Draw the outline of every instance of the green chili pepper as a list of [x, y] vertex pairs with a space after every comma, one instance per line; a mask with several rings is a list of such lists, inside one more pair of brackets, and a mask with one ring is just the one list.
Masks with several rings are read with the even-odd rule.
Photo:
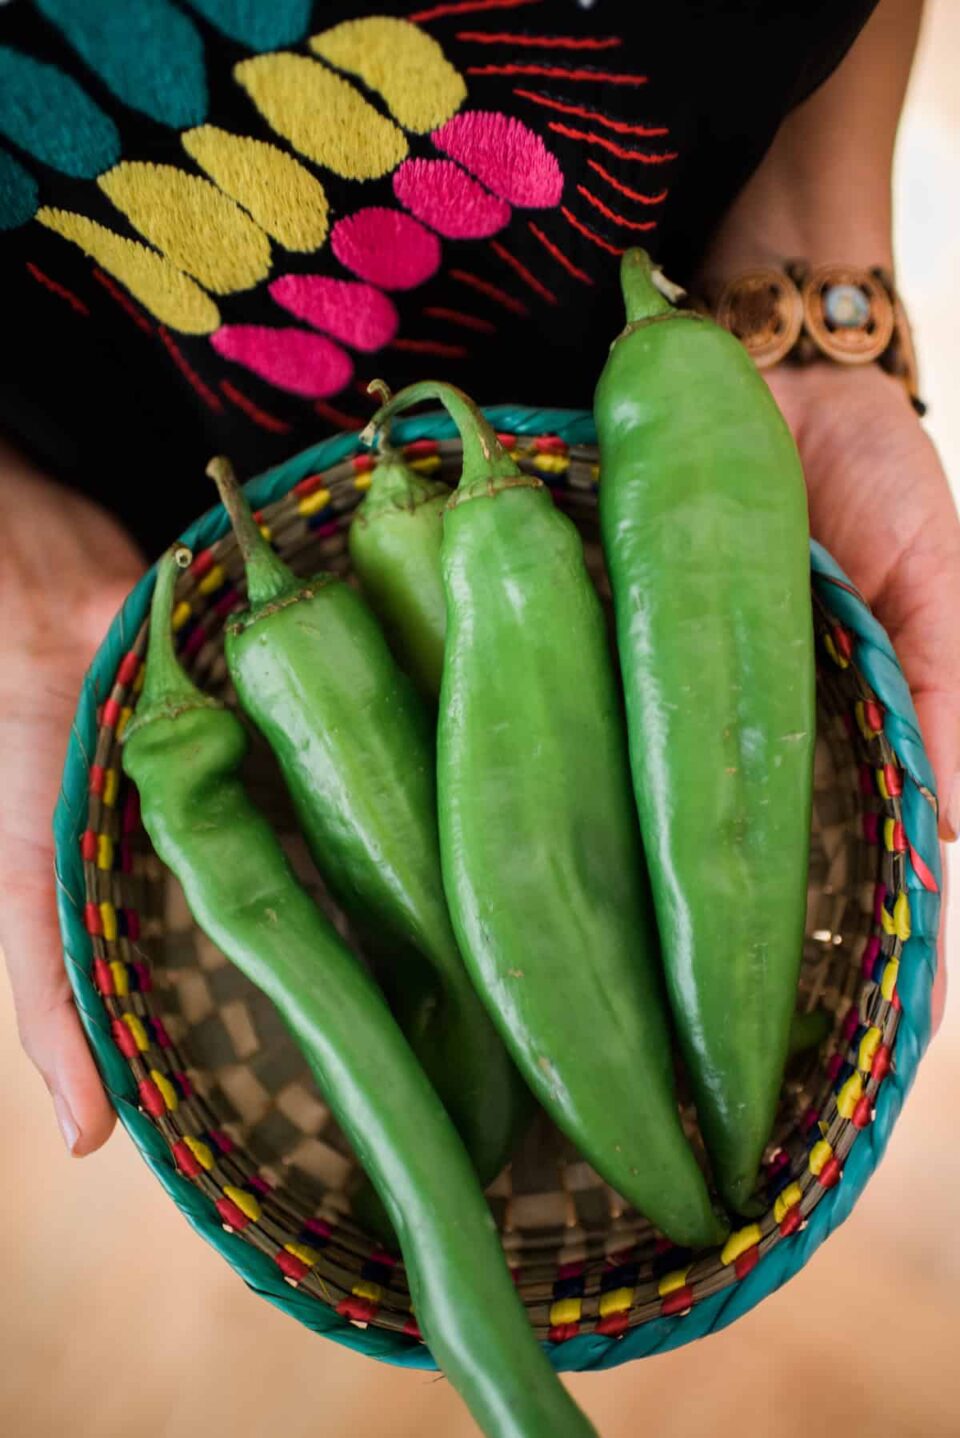
[[[349, 553], [364, 594], [381, 623], [395, 656], [426, 698], [435, 703], [440, 689], [446, 616], [440, 564], [443, 510], [450, 496], [449, 486], [416, 473], [389, 444], [380, 444], [379, 461], [372, 473], [370, 489], [353, 516], [349, 532]], [[383, 398], [390, 398], [385, 386], [379, 386]]]
[[628, 324], [612, 349], [596, 391], [595, 414], [600, 447], [602, 533], [614, 596], [627, 707], [633, 779], [654, 893], [670, 998], [716, 1178], [723, 1198], [736, 1210], [746, 1211], [778, 1103], [802, 954], [815, 728], [815, 695], [805, 486], [795, 444], [770, 392], [745, 351], [729, 333], [696, 314], [674, 310], [643, 250], [625, 255], [621, 272]]
[[699, 1246], [718, 1240], [724, 1233], [679, 1122], [667, 1023], [632, 797], [622, 707], [599, 600], [587, 572], [579, 535], [538, 480], [521, 474], [471, 400], [448, 385], [422, 383], [403, 391], [374, 417], [374, 425], [422, 399], [437, 398], [447, 407], [463, 438], [463, 473], [444, 519], [442, 557], [448, 621], [438, 740], [438, 777], [442, 860], [447, 896], [464, 959], [520, 1069], [548, 1112], [605, 1179], [678, 1243]]
[[169, 552], [160, 565], [153, 601], [145, 685], [124, 743], [123, 766], [140, 791], [143, 820], [157, 853], [180, 880], [195, 920], [214, 943], [273, 1001], [301, 1047], [327, 1101], [376, 1187], [401, 1239], [415, 1311], [431, 1351], [490, 1438], [540, 1438], [547, 1433], [583, 1438], [594, 1431], [564, 1390], [533, 1335], [507, 1269], [492, 1220], [461, 1142], [374, 983], [294, 877], [271, 827], [247, 797], [238, 773], [247, 742], [239, 718], [196, 689], [176, 659], [169, 622], [177, 565]]
[[228, 621], [225, 645], [228, 666], [242, 708], [262, 732], [276, 755], [314, 862], [372, 950], [379, 977], [400, 1024], [458, 1128], [484, 1185], [503, 1168], [532, 1105], [524, 1086], [473, 988], [456, 945], [443, 891], [436, 816], [434, 740], [425, 709], [395, 661], [374, 618], [358, 595], [331, 573], [304, 580], [295, 576], [264, 540], [226, 460], [214, 460], [210, 467], [233, 525], [246, 565], [249, 608]]

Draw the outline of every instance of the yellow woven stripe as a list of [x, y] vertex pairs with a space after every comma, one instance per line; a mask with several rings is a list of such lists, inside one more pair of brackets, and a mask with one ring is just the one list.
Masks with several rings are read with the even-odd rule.
[[202, 1167], [208, 1171], [213, 1168], [215, 1160], [211, 1148], [201, 1140], [193, 1136], [185, 1135], [184, 1141]]
[[109, 965], [113, 981], [115, 993], [118, 997], [126, 997], [129, 993], [129, 977], [126, 965], [120, 961], [112, 960]]
[[221, 565], [215, 564], [202, 579], [198, 585], [198, 592], [205, 596], [212, 594], [222, 586], [226, 578], [225, 573]]
[[382, 1285], [366, 1280], [361, 1280], [353, 1287], [352, 1292], [354, 1296], [364, 1299], [376, 1304], [382, 1303], [384, 1292]]
[[252, 1221], [258, 1221], [262, 1213], [261, 1207], [254, 1195], [247, 1191], [235, 1187], [231, 1185], [226, 1185], [223, 1190], [224, 1196], [228, 1198]]
[[120, 740], [132, 717], [133, 711], [132, 706], [124, 706], [121, 710], [116, 727], [116, 738]]
[[854, 1073], [842, 1086], [837, 1097], [837, 1108], [840, 1115], [846, 1119], [852, 1118], [856, 1106], [863, 1094], [863, 1083], [862, 1076], [858, 1073]]
[[113, 807], [116, 801], [119, 785], [119, 775], [116, 768], [108, 768], [105, 772], [102, 799], [105, 806]]
[[633, 1300], [634, 1292], [632, 1288], [623, 1287], [608, 1291], [600, 1295], [598, 1309], [601, 1317], [607, 1317], [613, 1314], [625, 1311], [631, 1306]]
[[150, 1075], [160, 1092], [168, 1111], [175, 1111], [179, 1105], [179, 1097], [174, 1087], [168, 1078], [160, 1070], [152, 1069]]
[[663, 1297], [685, 1286], [688, 1280], [689, 1268], [684, 1268], [668, 1272], [660, 1278], [657, 1285], [658, 1295]]
[[821, 1139], [811, 1150], [809, 1158], [809, 1171], [816, 1176], [820, 1174], [824, 1166], [833, 1155], [832, 1146], [825, 1140]]
[[315, 1249], [303, 1243], [296, 1241], [292, 1241], [283, 1245], [287, 1251], [309, 1266], [316, 1264], [320, 1255]]
[[329, 503], [331, 497], [329, 490], [321, 488], [301, 498], [297, 505], [298, 512], [305, 517], [318, 513]]
[[303, 155], [345, 179], [377, 179], [390, 172], [407, 156], [409, 147], [403, 132], [365, 100], [351, 84], [308, 57], [289, 53], [264, 54], [240, 62], [234, 69], [234, 78], [245, 89], [270, 126]]
[[111, 943], [117, 939], [118, 931], [115, 907], [108, 901], [104, 901], [99, 905], [104, 939]]
[[750, 1248], [759, 1243], [761, 1238], [761, 1232], [760, 1225], [755, 1223], [734, 1232], [730, 1235], [721, 1252], [721, 1264], [728, 1265], [732, 1263]]
[[96, 181], [105, 194], [147, 240], [168, 256], [173, 263], [215, 293], [224, 295], [249, 289], [267, 276], [271, 262], [271, 243], [256, 222], [209, 181], [166, 164], [122, 161]]
[[372, 482], [372, 476], [370, 472], [366, 472], [357, 474], [354, 480], [354, 486], [358, 491], [363, 492], [369, 490]]
[[160, 322], [179, 332], [190, 334], [208, 334], [218, 328], [221, 319], [216, 305], [206, 292], [168, 259], [134, 240], [123, 237], [84, 216], [67, 211], [43, 207], [36, 214], [37, 221], [74, 244], [117, 280]]
[[533, 462], [536, 468], [546, 473], [557, 474], [565, 472], [570, 466], [570, 455], [546, 452], [535, 455]]
[[463, 78], [447, 60], [439, 44], [419, 27], [403, 19], [371, 17], [346, 21], [309, 39], [310, 48], [337, 68], [355, 74], [370, 88], [379, 92], [393, 115], [408, 130], [424, 133], [442, 124], [454, 114], [466, 98], [467, 90]]
[[271, 144], [248, 136], [233, 134], [210, 125], [203, 125], [181, 135], [183, 146], [224, 192], [244, 207], [261, 227], [289, 250], [311, 252], [324, 245], [329, 225], [329, 206], [322, 184], [295, 159]]
[[549, 1316], [549, 1322], [551, 1326], [559, 1326], [579, 1322], [582, 1314], [582, 1299], [569, 1297], [555, 1302], [551, 1305]]
[[881, 993], [883, 998], [888, 1001], [892, 1000], [895, 992], [898, 979], [900, 965], [898, 960], [892, 959], [885, 966], [881, 980]]
[[106, 834], [101, 833], [98, 837], [97, 850], [97, 867], [103, 870], [109, 870], [113, 867], [114, 848], [112, 839]]
[[801, 1201], [802, 1195], [801, 1187], [797, 1182], [793, 1182], [784, 1189], [776, 1198], [774, 1204], [774, 1217], [777, 1224], [781, 1223], [789, 1210], [794, 1207]]
[[876, 1051], [882, 1040], [882, 1034], [879, 1028], [873, 1026], [868, 1029], [861, 1039], [858, 1050], [857, 1067], [865, 1073], [870, 1072]]
[[189, 619], [191, 615], [191, 606], [186, 600], [182, 600], [174, 607], [171, 618], [171, 622], [172, 628], [175, 633], [182, 629]]
[[149, 1041], [144, 1027], [139, 1017], [131, 1013], [126, 1013], [121, 1016], [123, 1021], [129, 1029], [140, 1052], [146, 1052], [149, 1047]]

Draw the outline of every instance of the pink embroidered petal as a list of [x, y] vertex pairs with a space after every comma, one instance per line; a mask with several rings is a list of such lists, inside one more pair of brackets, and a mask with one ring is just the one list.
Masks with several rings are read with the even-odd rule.
[[516, 206], [542, 208], [558, 205], [565, 182], [558, 162], [539, 136], [517, 119], [495, 112], [469, 111], [455, 116], [432, 134], [433, 142], [440, 151], [458, 162], [498, 195]]
[[314, 275], [289, 274], [278, 278], [267, 287], [272, 298], [286, 310], [356, 349], [367, 352], [378, 350], [390, 342], [398, 331], [399, 317], [393, 302], [384, 294], [369, 284]]
[[415, 288], [430, 278], [438, 269], [441, 261], [441, 247], [436, 235], [424, 228], [417, 220], [402, 212], [385, 207], [368, 207], [340, 220], [332, 231], [331, 246], [338, 260], [360, 278], [389, 290], [401, 290]]
[[403, 163], [394, 173], [393, 186], [396, 197], [419, 219], [446, 237], [454, 239], [486, 238], [496, 233], [510, 221], [511, 206], [487, 190], [451, 160], [412, 159]]
[[251, 325], [223, 325], [211, 337], [211, 344], [220, 355], [238, 363], [280, 389], [309, 398], [323, 398], [338, 393], [352, 378], [353, 365], [349, 356], [335, 343], [323, 336], [304, 330]]

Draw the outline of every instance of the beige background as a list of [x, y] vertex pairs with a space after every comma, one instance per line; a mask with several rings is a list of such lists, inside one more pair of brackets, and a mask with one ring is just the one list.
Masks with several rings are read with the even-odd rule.
[[[0, 1433], [26, 1438], [191, 1438], [210, 1433], [238, 1438], [295, 1438], [324, 1434], [339, 1438], [466, 1438], [477, 1431], [447, 1384], [433, 1377], [390, 1370], [319, 1340], [254, 1296], [190, 1229], [121, 1134], [96, 1158], [71, 1162], [61, 1148], [45, 1092], [17, 1048], [8, 991], [0, 987]], [[820, 1430], [856, 1438], [935, 1438], [960, 1435], [960, 1210], [960, 1155], [955, 1114], [960, 1093], [960, 999], [955, 988], [940, 1035], [926, 1062], [885, 1163], [849, 1222], [792, 1284], [726, 1333], [672, 1355], [571, 1381], [573, 1390], [605, 1438], [656, 1432], [657, 1438], [724, 1437], [747, 1429], [784, 1438]], [[956, 482], [960, 485], [960, 406], [957, 402], [960, 277], [957, 236], [960, 231], [960, 3], [931, 3], [902, 135], [897, 176], [900, 279], [917, 328], [933, 431]], [[958, 911], [949, 923], [956, 961]]]

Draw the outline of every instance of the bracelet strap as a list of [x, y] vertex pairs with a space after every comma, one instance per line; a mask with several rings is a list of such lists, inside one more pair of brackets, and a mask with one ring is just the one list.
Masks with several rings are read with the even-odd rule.
[[[715, 320], [741, 340], [761, 370], [784, 361], [805, 364], [824, 359], [846, 365], [876, 363], [903, 382], [916, 412], [921, 415], [927, 410], [919, 396], [916, 358], [909, 324], [890, 274], [878, 266], [867, 270], [840, 264], [812, 267], [802, 260], [791, 260], [780, 269], [770, 267], [751, 270], [729, 280], [718, 297], [714, 312]], [[707, 314], [712, 308], [699, 300], [694, 306]]]

